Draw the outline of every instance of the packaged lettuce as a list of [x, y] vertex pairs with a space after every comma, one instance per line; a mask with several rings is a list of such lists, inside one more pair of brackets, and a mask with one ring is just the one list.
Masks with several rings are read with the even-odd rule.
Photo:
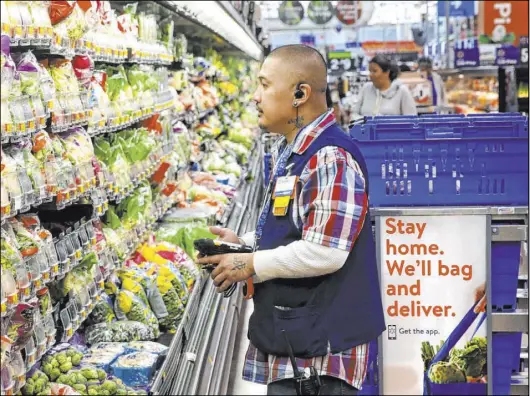
[[112, 299], [104, 292], [100, 293], [101, 299], [95, 305], [89, 317], [89, 321], [91, 324], [106, 323], [111, 323], [116, 321], [116, 317], [114, 313]]
[[115, 304], [115, 311], [118, 318], [125, 316], [128, 320], [140, 322], [150, 326], [156, 339], [160, 333], [158, 320], [149, 307], [144, 304], [141, 299], [132, 293], [126, 290], [122, 290], [117, 293]]
[[154, 333], [152, 327], [139, 322], [131, 321], [119, 321], [111, 323], [102, 323], [91, 326], [86, 329], [86, 342], [90, 345], [100, 342], [117, 342], [140, 341], [140, 340], [147, 341], [155, 339]]
[[157, 279], [157, 286], [161, 294], [168, 313], [167, 317], [160, 320], [160, 325], [167, 330], [175, 330], [178, 326], [182, 318], [184, 311], [184, 306], [171, 282], [168, 278], [158, 274]]

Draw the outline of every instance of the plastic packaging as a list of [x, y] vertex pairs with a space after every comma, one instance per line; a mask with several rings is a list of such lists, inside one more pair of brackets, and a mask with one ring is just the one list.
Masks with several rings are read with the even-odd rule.
[[145, 352], [137, 352], [121, 356], [111, 365], [113, 375], [119, 378], [128, 386], [145, 386], [149, 385], [151, 379], [156, 369], [156, 364], [158, 357], [158, 355]]
[[13, 370], [13, 379], [15, 382], [14, 393], [18, 392], [25, 385], [26, 381], [26, 369], [25, 364], [20, 351], [11, 351], [11, 359], [9, 363]]
[[162, 344], [156, 342], [148, 341], [133, 341], [126, 344], [126, 348], [131, 351], [136, 352], [146, 352], [156, 354], [163, 354], [167, 352], [169, 348]]
[[111, 323], [101, 323], [87, 328], [86, 333], [86, 340], [87, 344], [94, 344], [100, 342], [116, 342], [139, 341], [147, 341], [155, 339], [152, 328], [142, 323], [133, 321], [118, 321]]

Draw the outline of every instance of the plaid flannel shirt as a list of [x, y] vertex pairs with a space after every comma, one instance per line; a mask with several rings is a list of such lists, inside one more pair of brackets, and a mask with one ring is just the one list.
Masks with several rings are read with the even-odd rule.
[[[330, 247], [351, 251], [355, 241], [362, 228], [368, 205], [364, 176], [358, 164], [347, 151], [341, 148], [329, 146], [323, 148], [309, 160], [302, 172], [299, 185], [293, 203], [292, 217], [302, 232], [303, 240]], [[312, 366], [322, 375], [332, 376], [340, 379], [360, 390], [366, 374], [368, 361], [368, 344], [362, 344], [349, 350], [310, 359], [295, 359], [300, 370]], [[265, 354], [250, 343], [246, 356], [243, 372], [243, 379], [261, 384], [265, 384], [294, 377], [289, 358]], [[335, 123], [334, 111], [329, 111], [320, 117], [297, 136], [293, 148], [293, 153], [301, 155], [324, 130]], [[272, 162], [274, 165], [280, 151], [287, 143], [282, 136], [272, 149]]]

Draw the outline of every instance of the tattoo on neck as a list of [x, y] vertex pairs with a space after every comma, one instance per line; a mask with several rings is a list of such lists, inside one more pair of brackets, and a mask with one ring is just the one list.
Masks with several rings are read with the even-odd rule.
[[232, 271], [241, 270], [245, 269], [247, 265], [245, 261], [240, 258], [236, 256], [233, 261], [233, 264]]
[[303, 116], [297, 116], [297, 117], [288, 121], [288, 124], [296, 124], [294, 125], [298, 128], [300, 128], [303, 126], [304, 118]]

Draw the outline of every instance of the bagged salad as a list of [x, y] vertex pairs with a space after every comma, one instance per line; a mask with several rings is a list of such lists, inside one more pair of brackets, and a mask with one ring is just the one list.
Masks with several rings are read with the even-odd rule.
[[127, 318], [128, 320], [135, 321], [145, 324], [151, 327], [151, 328], [156, 339], [160, 334], [158, 321], [156, 317], [149, 307], [144, 304], [141, 299], [132, 293], [126, 290], [120, 290], [117, 294], [115, 302], [115, 311], [118, 318], [122, 319]]
[[139, 322], [126, 320], [127, 321], [119, 321], [111, 323], [101, 323], [87, 328], [85, 336], [87, 344], [91, 345], [100, 342], [117, 342], [140, 341], [147, 341], [155, 339], [154, 331], [152, 327]]

